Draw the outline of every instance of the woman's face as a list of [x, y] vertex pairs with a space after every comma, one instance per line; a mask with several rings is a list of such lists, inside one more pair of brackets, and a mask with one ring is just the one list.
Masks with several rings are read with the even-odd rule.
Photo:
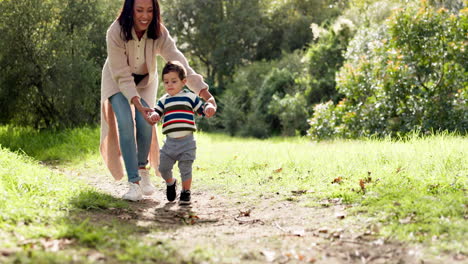
[[153, 0], [135, 0], [133, 10], [133, 17], [134, 27], [136, 32], [141, 32], [146, 30], [150, 24], [153, 18]]

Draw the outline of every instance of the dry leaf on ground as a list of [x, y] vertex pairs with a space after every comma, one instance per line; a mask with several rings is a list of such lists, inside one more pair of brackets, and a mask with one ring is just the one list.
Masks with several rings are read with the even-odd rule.
[[261, 253], [262, 254], [264, 255], [267, 262], [273, 262], [275, 259], [275, 255], [277, 254], [273, 251], [269, 250], [262, 250]]
[[342, 182], [342, 177], [339, 177], [335, 178], [332, 182], [332, 184], [336, 183], [341, 184]]

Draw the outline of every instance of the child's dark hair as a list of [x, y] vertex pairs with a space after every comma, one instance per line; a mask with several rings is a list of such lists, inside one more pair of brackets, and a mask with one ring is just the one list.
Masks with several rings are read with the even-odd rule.
[[186, 71], [183, 65], [178, 61], [168, 61], [164, 67], [162, 71], [162, 77], [166, 74], [172, 72], [176, 72], [181, 80], [184, 80], [186, 77]]

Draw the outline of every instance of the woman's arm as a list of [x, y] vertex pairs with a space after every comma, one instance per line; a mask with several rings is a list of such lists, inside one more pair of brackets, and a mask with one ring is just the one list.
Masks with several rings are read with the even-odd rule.
[[207, 88], [201, 90], [199, 96], [205, 100], [205, 102], [206, 102], [212, 105], [214, 107], [210, 107], [206, 108], [205, 112], [205, 116], [207, 117], [211, 117], [212, 116], [216, 113], [217, 107], [217, 105], [215, 99], [211, 94]]
[[131, 103], [134, 104], [135, 108], [142, 114], [144, 118], [150, 125], [154, 125], [156, 123], [151, 117], [151, 115], [155, 112], [154, 109], [147, 107], [146, 107], [141, 104], [140, 97], [138, 96], [133, 96], [135, 97], [131, 98]]
[[217, 107], [216, 102], [214, 98], [209, 91], [209, 86], [204, 82], [203, 77], [195, 72], [189, 65], [187, 60], [183, 54], [178, 50], [173, 39], [170, 35], [167, 29], [162, 25], [162, 34], [158, 40], [157, 49], [157, 53], [161, 55], [166, 61], [179, 61], [185, 67], [187, 74], [187, 87], [191, 90], [197, 94], [207, 102], [211, 103], [214, 106], [207, 109], [206, 114], [205, 112], [206, 117], [210, 117], [214, 115], [216, 111]]
[[128, 64], [128, 58], [126, 53], [125, 44], [125, 40], [121, 37], [121, 33], [120, 26], [116, 20], [110, 27], [107, 32], [106, 36], [107, 52], [107, 61], [112, 77], [116, 82], [120, 90], [129, 101], [132, 102], [132, 98], [138, 95], [132, 74], [130, 66]]
[[161, 55], [166, 61], [178, 61], [185, 67], [187, 74], [187, 87], [198, 95], [200, 95], [200, 92], [204, 89], [209, 89], [208, 85], [204, 82], [203, 77], [195, 72], [189, 65], [187, 60], [183, 54], [177, 48], [173, 39], [170, 35], [167, 29], [161, 24], [162, 35], [157, 39], [156, 49], [156, 53]]

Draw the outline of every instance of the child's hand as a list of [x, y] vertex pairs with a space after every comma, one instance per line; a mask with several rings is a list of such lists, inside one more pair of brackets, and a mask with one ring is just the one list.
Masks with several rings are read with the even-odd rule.
[[158, 113], [154, 112], [152, 112], [149, 117], [149, 118], [152, 122], [157, 123], [160, 119], [160, 117]]
[[209, 103], [208, 102], [205, 106], [204, 111], [205, 116], [209, 118], [209, 117], [213, 116], [216, 112], [216, 108], [213, 104]]

